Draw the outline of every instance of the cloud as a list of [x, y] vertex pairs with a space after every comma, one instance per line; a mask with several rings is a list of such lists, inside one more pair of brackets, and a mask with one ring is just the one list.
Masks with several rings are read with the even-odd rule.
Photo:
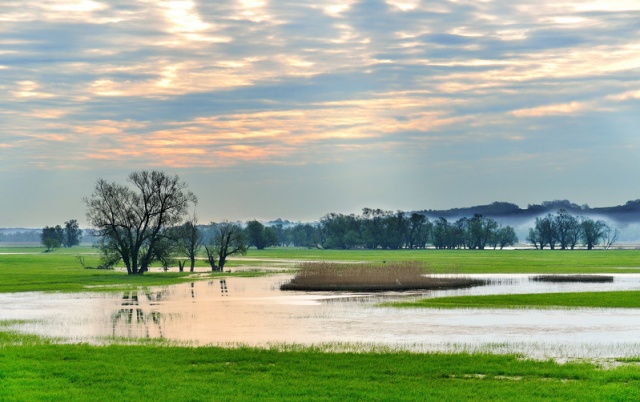
[[243, 166], [261, 171], [270, 167], [346, 165], [384, 155], [387, 166], [401, 166], [440, 176], [452, 166], [500, 166], [503, 155], [522, 156], [522, 164], [532, 169], [536, 159], [525, 155], [542, 155], [553, 140], [555, 155], [564, 153], [577, 165], [587, 165], [588, 146], [603, 150], [614, 165], [630, 156], [637, 142], [628, 132], [639, 123], [632, 113], [638, 98], [640, 7], [637, 1], [533, 1], [525, 3], [403, 0], [347, 1], [323, 0], [310, 3], [286, 0], [207, 1], [201, 0], [134, 1], [64, 0], [5, 1], [0, 11], [0, 111], [0, 170], [23, 168], [64, 169], [107, 168], [116, 164], [123, 169], [146, 167], [191, 168], [211, 172]]
[[540, 117], [552, 115], [574, 114], [576, 113], [585, 111], [588, 105], [586, 103], [576, 102], [571, 102], [571, 103], [548, 105], [525, 109], [521, 109], [510, 112], [517, 117]]

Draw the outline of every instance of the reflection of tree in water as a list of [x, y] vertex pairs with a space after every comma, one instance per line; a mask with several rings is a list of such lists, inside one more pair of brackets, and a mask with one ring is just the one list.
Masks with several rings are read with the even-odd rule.
[[[220, 287], [222, 296], [228, 296], [228, 289], [226, 281], [226, 279], [221, 279], [218, 281], [209, 281], [207, 284], [209, 287], [213, 286], [218, 282], [219, 282]], [[193, 282], [192, 285], [193, 287]]]
[[140, 297], [137, 291], [127, 292], [123, 293], [120, 305], [121, 308], [115, 312], [112, 316], [113, 336], [117, 336], [118, 328], [125, 325], [128, 333], [127, 336], [143, 336], [148, 338], [152, 336], [152, 333], [157, 333], [160, 338], [164, 337], [163, 333], [162, 322], [163, 314], [157, 311], [151, 311], [151, 307], [164, 299], [167, 294], [166, 290], [153, 293], [148, 291], [144, 293], [144, 297]]

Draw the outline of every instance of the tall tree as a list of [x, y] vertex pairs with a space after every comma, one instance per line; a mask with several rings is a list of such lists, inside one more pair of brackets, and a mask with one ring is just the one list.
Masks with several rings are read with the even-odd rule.
[[82, 238], [82, 231], [79, 227], [77, 220], [73, 219], [64, 223], [64, 228], [63, 245], [68, 248], [72, 247], [76, 245], [79, 245]]
[[63, 243], [64, 239], [64, 231], [60, 225], [56, 225], [55, 227], [51, 227], [45, 226], [42, 230], [41, 236], [41, 240], [42, 244], [46, 247], [47, 251], [51, 251], [55, 249], [60, 247]]
[[549, 245], [549, 249], [554, 249], [557, 242], [557, 231], [554, 218], [550, 213], [545, 216], [536, 218], [535, 225], [535, 230], [539, 235], [540, 246], [541, 251], [545, 245]]
[[428, 219], [425, 215], [417, 213], [412, 213], [409, 219], [408, 236], [407, 246], [412, 249], [417, 248], [424, 248], [428, 241], [428, 237], [430, 230], [430, 223]]
[[[197, 226], [198, 220], [196, 215], [194, 214], [190, 219], [181, 225], [171, 228], [169, 236], [175, 243], [175, 252], [183, 256], [186, 256], [190, 264], [190, 272], [194, 272], [196, 257], [203, 244], [204, 236], [202, 232]], [[184, 270], [184, 260], [179, 260], [179, 268], [181, 272]]]
[[513, 246], [518, 242], [518, 238], [513, 227], [509, 226], [499, 228], [495, 233], [494, 238], [494, 249], [497, 245], [502, 250], [506, 246]]
[[579, 238], [580, 226], [578, 220], [564, 209], [560, 209], [553, 220], [557, 239], [561, 249], [564, 250], [568, 247], [573, 249]]
[[133, 187], [99, 179], [91, 196], [84, 199], [87, 209], [87, 218], [101, 240], [98, 245], [111, 264], [114, 256], [123, 261], [129, 274], [144, 274], [158, 254], [159, 240], [164, 229], [181, 223], [191, 204], [195, 204], [197, 200], [194, 194], [187, 190], [187, 185], [176, 176], [170, 176], [158, 171], [142, 171], [129, 174], [128, 181]]
[[247, 248], [245, 241], [243, 229], [239, 225], [228, 222], [224, 222], [218, 224], [212, 223], [213, 235], [209, 243], [205, 245], [205, 249], [209, 263], [213, 271], [223, 271], [228, 257], [234, 254], [246, 254]]
[[582, 218], [580, 223], [582, 228], [582, 239], [588, 250], [592, 250], [605, 236], [607, 232], [608, 227], [604, 221], [600, 220], [595, 221], [589, 218]]
[[258, 250], [262, 250], [267, 247], [276, 246], [279, 242], [279, 238], [276, 230], [270, 227], [265, 227], [263, 224], [256, 220], [252, 220], [247, 222], [245, 229], [245, 237], [248, 246], [255, 246]]

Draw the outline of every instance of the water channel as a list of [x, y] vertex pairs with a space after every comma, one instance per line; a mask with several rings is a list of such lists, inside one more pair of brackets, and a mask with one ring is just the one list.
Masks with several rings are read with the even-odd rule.
[[640, 290], [640, 274], [616, 275], [612, 283], [548, 283], [531, 281], [529, 275], [477, 275], [491, 280], [491, 285], [450, 291], [392, 292], [359, 294], [339, 292], [282, 292], [278, 286], [292, 277], [287, 275], [252, 278], [233, 277], [130, 292], [100, 293], [89, 292], [72, 294], [35, 292], [0, 294], [0, 320], [21, 320], [9, 328], [22, 332], [60, 338], [70, 342], [100, 343], [112, 338], [160, 338], [192, 345], [217, 344], [221, 345], [240, 344], [258, 346], [290, 344], [314, 345], [350, 343], [360, 349], [384, 347], [417, 351], [484, 351], [518, 353], [537, 358], [600, 358], [640, 356], [640, 309], [402, 309], [377, 306], [379, 302], [451, 295], [624, 290]]

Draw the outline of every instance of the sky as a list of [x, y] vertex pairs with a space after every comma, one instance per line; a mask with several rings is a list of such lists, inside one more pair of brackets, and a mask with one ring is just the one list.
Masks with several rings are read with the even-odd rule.
[[640, 0], [493, 1], [489, 0], [319, 0], [311, 2], [279, 0], [0, 0], [0, 227], [41, 227], [75, 219], [86, 226], [84, 198], [90, 196], [98, 178], [125, 183], [129, 172], [156, 169], [182, 178], [199, 198], [197, 212], [200, 222], [277, 218], [311, 222], [330, 212], [358, 213], [365, 207], [407, 211], [471, 206], [506, 200], [524, 207], [547, 200], [564, 199], [594, 207], [618, 205], [640, 197]]

